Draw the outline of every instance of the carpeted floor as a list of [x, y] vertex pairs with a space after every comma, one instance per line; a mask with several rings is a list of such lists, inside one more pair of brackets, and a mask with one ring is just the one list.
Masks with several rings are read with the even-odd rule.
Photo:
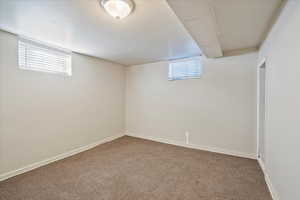
[[112, 142], [101, 145], [93, 149], [15, 177], [0, 183], [0, 200], [6, 200], [128, 200], [271, 200], [263, 175], [257, 161], [203, 151], [184, 148], [130, 137], [123, 137]]

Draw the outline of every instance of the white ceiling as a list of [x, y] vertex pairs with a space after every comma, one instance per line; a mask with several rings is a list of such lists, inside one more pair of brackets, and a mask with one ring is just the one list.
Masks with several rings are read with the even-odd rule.
[[100, 6], [97, 0], [0, 0], [0, 29], [29, 37], [33, 39], [49, 43], [81, 53], [109, 60], [126, 65], [130, 65], [200, 55], [201, 52], [198, 46], [170, 8], [165, 0], [134, 0], [136, 8], [130, 16], [121, 20], [117, 20], [108, 15]]
[[204, 54], [209, 57], [220, 57], [227, 53], [227, 52], [252, 48], [258, 48], [264, 39], [270, 28], [273, 20], [280, 7], [283, 2], [282, 0], [167, 0], [171, 7], [201, 48]]
[[117, 20], [108, 15], [100, 6], [97, 0], [0, 0], [0, 29], [66, 48], [84, 54], [94, 56], [126, 65], [131, 65], [200, 55], [201, 51], [208, 57], [221, 57], [234, 51], [259, 47], [270, 27], [272, 21], [283, 0], [134, 0], [136, 5], [133, 13], [125, 19]]

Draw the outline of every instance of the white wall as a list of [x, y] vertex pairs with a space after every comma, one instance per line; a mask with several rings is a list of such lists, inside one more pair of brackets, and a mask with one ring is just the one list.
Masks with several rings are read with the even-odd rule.
[[190, 131], [190, 143], [194, 145], [211, 149], [223, 150], [253, 157], [255, 157], [256, 151], [256, 98], [256, 75], [257, 53], [244, 55], [217, 59], [204, 59], [204, 72], [201, 79], [174, 81], [168, 81], [168, 62], [163, 62], [127, 67], [126, 117], [126, 129], [130, 134], [143, 137], [159, 138], [176, 142], [185, 142], [185, 131]]
[[300, 120], [299, 114], [300, 112], [300, 24], [300, 1], [296, 0], [289, 0], [286, 6], [268, 38], [261, 49], [260, 54], [260, 61], [265, 57], [267, 61], [266, 66], [266, 81], [267, 86], [266, 91], [267, 92], [266, 107], [267, 111], [266, 116], [265, 161], [266, 170], [269, 176], [275, 192], [280, 200], [300, 200], [300, 183]]
[[71, 150], [103, 139], [109, 136], [119, 134], [124, 132], [125, 70], [123, 66], [103, 61], [98, 59], [76, 54], [74, 54], [72, 59], [73, 75], [68, 77], [40, 72], [22, 70], [18, 69], [17, 58], [17, 37], [13, 35], [0, 31], [0, 175], [39, 161], [46, 159]]

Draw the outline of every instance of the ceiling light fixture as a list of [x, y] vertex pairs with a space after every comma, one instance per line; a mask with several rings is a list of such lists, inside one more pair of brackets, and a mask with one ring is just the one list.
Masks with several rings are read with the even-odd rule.
[[132, 12], [134, 5], [132, 1], [130, 0], [100, 0], [101, 5], [103, 6], [106, 11], [107, 12], [112, 16], [117, 19], [121, 19], [126, 17]]

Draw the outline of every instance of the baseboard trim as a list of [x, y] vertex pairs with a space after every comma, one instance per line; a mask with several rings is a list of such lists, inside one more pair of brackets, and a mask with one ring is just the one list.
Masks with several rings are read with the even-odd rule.
[[125, 135], [126, 134], [120, 134], [112, 136], [111, 136], [85, 146], [72, 150], [68, 152], [64, 153], [61, 154], [45, 160], [31, 164], [16, 170], [8, 172], [9, 173], [0, 174], [0, 181], [3, 181], [7, 179], [24, 173], [32, 170], [46, 165], [56, 161], [61, 160], [65, 158], [69, 157], [82, 152], [93, 148], [101, 144], [103, 144], [112, 141]]
[[264, 162], [259, 158], [258, 157], [258, 162], [264, 174], [265, 180], [268, 188], [271, 194], [273, 200], [279, 200], [279, 198], [278, 194], [275, 189], [272, 183], [269, 175], [265, 166]]
[[162, 143], [174, 145], [188, 148], [202, 150], [217, 153], [229, 155], [239, 157], [251, 159], [257, 159], [256, 156], [256, 155], [245, 153], [228, 150], [220, 148], [203, 146], [199, 145], [191, 144], [187, 144], [184, 142], [175, 141], [167, 139], [160, 138], [149, 136], [142, 135], [138, 135], [131, 133], [126, 133], [125, 135], [138, 138], [154, 141]]

